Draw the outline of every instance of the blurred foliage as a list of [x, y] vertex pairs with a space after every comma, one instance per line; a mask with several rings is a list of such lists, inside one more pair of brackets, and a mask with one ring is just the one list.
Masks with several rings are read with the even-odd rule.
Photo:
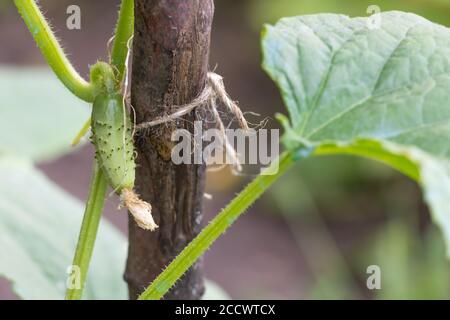
[[[331, 157], [306, 161], [286, 175], [271, 192], [272, 197], [265, 204], [275, 203], [277, 207], [273, 211], [283, 215], [297, 241], [301, 254], [305, 257], [313, 275], [310, 297], [320, 299], [335, 299], [372, 297], [385, 299], [450, 298], [450, 266], [446, 259], [443, 239], [440, 232], [431, 225], [423, 236], [418, 225], [419, 209], [411, 199], [421, 199], [416, 186], [387, 167], [371, 161], [348, 157]], [[333, 224], [347, 222], [357, 228], [365, 221], [368, 232], [362, 240], [362, 246], [354, 241], [350, 249], [342, 251], [332, 234]], [[379, 265], [382, 271], [382, 290], [369, 291], [365, 286], [367, 266], [372, 264]], [[380, 214], [383, 220], [373, 218]], [[390, 217], [393, 211], [395, 218]]]
[[[0, 242], [2, 249], [0, 253], [0, 276], [4, 276], [11, 281], [13, 290], [22, 299], [63, 299], [66, 288], [67, 270], [72, 263], [73, 255], [83, 214], [83, 204], [54, 184], [28, 162], [14, 157], [1, 156], [0, 161], [0, 173], [2, 177], [0, 184]], [[103, 220], [99, 229], [91, 268], [88, 277], [84, 298], [91, 299], [127, 299], [127, 289], [122, 277], [126, 254], [126, 238], [109, 223]]]
[[[366, 249], [361, 250], [362, 257], [358, 261], [362, 271], [371, 261], [381, 269], [382, 289], [373, 291], [376, 298], [385, 299], [450, 299], [450, 268], [445, 256], [445, 246], [440, 232], [434, 227], [429, 227], [421, 238], [420, 231], [416, 224], [412, 223], [410, 219], [393, 218], [375, 235], [374, 239], [366, 244]], [[365, 273], [362, 277], [368, 277]]]
[[[276, 188], [271, 191], [272, 197], [266, 201], [275, 201], [281, 205], [285, 213], [292, 216], [301, 215], [307, 215], [310, 210], [307, 199], [310, 192], [314, 197], [318, 209], [330, 219], [355, 221], [382, 216], [388, 207], [394, 206], [404, 208], [416, 204], [411, 202], [411, 198], [420, 197], [420, 192], [416, 184], [388, 167], [377, 162], [349, 156], [331, 156], [304, 160], [286, 175], [282, 177]], [[388, 190], [397, 190], [394, 194]]]
[[[284, 219], [295, 240], [300, 252], [304, 257], [311, 273], [312, 284], [314, 288], [310, 294], [311, 298], [332, 299], [336, 299], [351, 298], [358, 294], [358, 289], [348, 266], [333, 236], [329, 230], [319, 208], [319, 203], [315, 199], [320, 192], [313, 194], [304, 179], [297, 179], [295, 185], [289, 185], [289, 183], [280, 182], [281, 189], [274, 188], [272, 192], [273, 198], [271, 199], [277, 208], [276, 212], [280, 213]], [[293, 181], [292, 176], [286, 175], [283, 181]], [[284, 197], [284, 192], [288, 192], [287, 197]], [[313, 162], [306, 162], [307, 165]]]
[[0, 0], [0, 15], [8, 9], [9, 5], [13, 4], [12, 3], [12, 1], [8, 0]]
[[[66, 287], [67, 269], [71, 264], [84, 208], [83, 204], [47, 179], [32, 163], [39, 161], [53, 159], [69, 152], [71, 140], [89, 115], [89, 107], [72, 96], [46, 68], [24, 68], [0, 67], [0, 91], [2, 98], [0, 110], [0, 171], [2, 178], [0, 182], [0, 241], [2, 248], [0, 252], [0, 274], [11, 281], [14, 292], [20, 297], [26, 299], [63, 299]], [[102, 220], [92, 266], [88, 278], [85, 298], [94, 299], [106, 298], [115, 299], [125, 299], [128, 294], [122, 276], [126, 253], [126, 239], [109, 223]]]
[[[273, 212], [280, 214], [284, 218], [296, 241], [301, 255], [305, 258], [311, 272], [309, 297], [316, 299], [360, 299], [369, 297], [383, 299], [439, 299], [450, 298], [450, 266], [445, 257], [445, 245], [440, 231], [427, 223], [424, 233], [418, 206], [410, 203], [418, 191], [413, 184], [403, 184], [409, 180], [400, 177], [390, 169], [367, 160], [345, 157], [331, 157], [303, 163], [293, 170], [270, 192], [271, 196], [264, 204], [275, 206]], [[381, 290], [368, 290], [366, 286], [366, 270], [369, 265], [378, 265], [381, 269]], [[337, 226], [344, 223], [349, 224], [354, 233], [343, 236], [352, 244], [343, 249], [335, 237], [340, 237]], [[377, 197], [365, 205], [356, 199], [378, 188]], [[375, 207], [372, 218], [367, 216], [367, 207]], [[359, 194], [354, 194], [354, 181], [358, 181]], [[330, 195], [330, 189], [334, 189], [340, 195], [336, 197]], [[390, 187], [386, 179], [396, 181], [396, 186]], [[377, 213], [382, 219], [374, 219]], [[327, 202], [341, 199], [338, 203]], [[336, 170], [328, 171], [331, 166]], [[322, 174], [318, 174], [318, 170], [322, 170]]]
[[[427, 229], [422, 238], [418, 235], [420, 231], [415, 224], [397, 217], [392, 219], [368, 240], [364, 243], [351, 259], [352, 267], [359, 281], [359, 289], [348, 296], [341, 296], [348, 289], [348, 285], [338, 281], [347, 275], [336, 269], [322, 275], [326, 282], [320, 281], [314, 286], [311, 292], [313, 298], [328, 298], [321, 289], [324, 285], [328, 291], [340, 293], [340, 299], [344, 298], [361, 299], [360, 291], [364, 293], [363, 297], [370, 297], [376, 299], [400, 299], [404, 300], [415, 299], [450, 299], [450, 267], [445, 257], [445, 248], [443, 239], [438, 229], [434, 226]], [[381, 288], [369, 290], [366, 286], [367, 279], [371, 274], [366, 273], [367, 267], [373, 265], [380, 267], [381, 282]]]
[[70, 151], [70, 143], [90, 114], [90, 106], [72, 95], [47, 68], [19, 68], [0, 66], [0, 95], [2, 99], [0, 103], [0, 129], [2, 133], [0, 141], [0, 154], [11, 154], [36, 161], [50, 160]]

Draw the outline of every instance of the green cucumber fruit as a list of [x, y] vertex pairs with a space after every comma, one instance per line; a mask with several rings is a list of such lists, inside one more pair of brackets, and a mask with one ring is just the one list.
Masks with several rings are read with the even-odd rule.
[[100, 93], [95, 99], [93, 107], [91, 124], [92, 130], [92, 141], [96, 148], [96, 158], [100, 165], [103, 169], [111, 185], [116, 192], [120, 194], [123, 188], [133, 189], [135, 177], [135, 169], [134, 152], [132, 138], [130, 118], [127, 111], [124, 106], [122, 94], [110, 94]]
[[120, 195], [123, 205], [127, 207], [130, 212], [139, 226], [144, 229], [155, 230], [157, 227], [152, 217], [150, 204], [140, 199], [133, 191], [135, 179], [135, 168], [134, 149], [132, 135], [132, 126], [129, 114], [124, 105], [123, 96], [118, 93], [111, 93], [99, 92], [94, 101], [91, 119], [92, 136], [91, 140], [95, 147], [96, 153], [96, 159], [104, 172], [110, 184], [116, 193]]

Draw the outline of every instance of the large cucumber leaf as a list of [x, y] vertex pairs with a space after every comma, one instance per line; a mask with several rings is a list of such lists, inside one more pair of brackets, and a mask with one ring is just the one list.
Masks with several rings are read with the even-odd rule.
[[274, 26], [266, 26], [263, 33], [264, 68], [278, 85], [290, 115], [290, 123], [283, 119], [287, 132], [284, 138], [285, 145], [293, 151], [311, 147], [313, 155], [344, 153], [358, 155], [378, 160], [388, 164], [417, 180], [421, 185], [435, 221], [443, 230], [447, 243], [447, 250], [450, 257], [450, 56], [450, 29], [433, 23], [417, 15], [399, 12], [385, 12], [380, 15], [380, 23], [376, 28], [370, 18], [351, 18], [342, 15], [326, 14], [303, 16], [283, 19]]
[[[0, 249], [0, 275], [10, 280], [14, 292], [23, 299], [63, 299], [65, 294], [68, 268], [71, 264], [83, 215], [83, 204], [56, 186], [41, 173], [28, 161], [13, 157], [0, 157]], [[103, 220], [100, 226], [84, 297], [88, 299], [127, 299], [126, 285], [122, 278], [126, 254], [126, 238], [107, 221]]]

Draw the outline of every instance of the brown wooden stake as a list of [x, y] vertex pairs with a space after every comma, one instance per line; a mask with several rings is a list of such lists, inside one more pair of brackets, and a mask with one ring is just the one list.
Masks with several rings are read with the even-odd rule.
[[[212, 0], [135, 0], [135, 32], [133, 42], [133, 60], [131, 86], [131, 100], [136, 113], [136, 124], [146, 122], [164, 114], [174, 112], [170, 106], [189, 103], [203, 90], [207, 74], [211, 26], [213, 18], [214, 5]], [[151, 203], [155, 220], [159, 227], [155, 232], [145, 231], [138, 227], [132, 218], [129, 219], [129, 250], [125, 276], [129, 289], [130, 298], [134, 300], [192, 239], [197, 235], [201, 228], [205, 170], [204, 165], [176, 165], [171, 162], [170, 155], [172, 144], [170, 140], [172, 131], [178, 128], [186, 128], [192, 132], [195, 115], [191, 114], [174, 123], [161, 125], [144, 134], [136, 137], [137, 160], [136, 189], [142, 199]], [[167, 299], [197, 299], [202, 296], [204, 289], [201, 262], [195, 264], [165, 297]]]

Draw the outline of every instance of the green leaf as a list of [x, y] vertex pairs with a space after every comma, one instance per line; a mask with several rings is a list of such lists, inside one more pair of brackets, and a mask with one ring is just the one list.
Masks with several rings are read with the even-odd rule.
[[[12, 282], [12, 288], [17, 295], [25, 299], [63, 299], [68, 275], [67, 270], [71, 264], [83, 212], [83, 205], [51, 182], [28, 162], [17, 158], [3, 157], [0, 161], [0, 237], [1, 248], [0, 253], [0, 276], [4, 276]], [[85, 299], [127, 299], [127, 291], [122, 276], [126, 253], [126, 240], [109, 222], [102, 221], [99, 231], [85, 293]]]
[[283, 19], [274, 26], [266, 26], [263, 36], [264, 67], [279, 87], [290, 115], [290, 125], [283, 120], [288, 132], [284, 137], [286, 146], [293, 150], [307, 146], [315, 149], [314, 154], [348, 153], [372, 158], [386, 163], [419, 181], [436, 222], [440, 225], [444, 232], [450, 256], [450, 172], [450, 29], [440, 26], [414, 14], [398, 12], [385, 12], [380, 15], [381, 23], [377, 29], [369, 28], [368, 18], [351, 18], [342, 15], [322, 14]]
[[15, 68], [0, 66], [0, 94], [2, 100], [0, 104], [0, 136], [4, 138], [0, 139], [0, 154], [11, 154], [39, 161], [53, 159], [70, 150], [71, 142], [90, 114], [90, 109], [87, 104], [72, 95], [49, 70], [42, 68]]

